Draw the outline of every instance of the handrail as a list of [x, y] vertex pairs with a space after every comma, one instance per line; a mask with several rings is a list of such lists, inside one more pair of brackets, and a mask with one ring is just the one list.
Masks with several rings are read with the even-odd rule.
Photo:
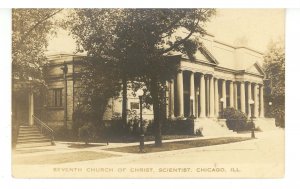
[[46, 134], [49, 134], [51, 139], [51, 144], [54, 145], [55, 145], [54, 140], [54, 133], [53, 129], [52, 129], [42, 121], [39, 119], [34, 115], [32, 115], [32, 116], [34, 120], [35, 125], [40, 128], [42, 134], [44, 134], [45, 129], [48, 133]]

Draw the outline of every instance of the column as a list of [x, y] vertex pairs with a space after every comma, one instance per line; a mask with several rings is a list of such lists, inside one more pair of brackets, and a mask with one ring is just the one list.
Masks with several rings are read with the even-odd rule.
[[210, 109], [210, 117], [215, 117], [215, 112], [214, 114], [215, 110], [215, 108], [214, 101], [215, 103], [214, 90], [214, 79], [212, 75], [210, 78], [210, 98], [209, 96], [210, 103], [210, 107], [209, 105]]
[[241, 96], [240, 94], [241, 104], [241, 111], [245, 113], [245, 85], [243, 81], [242, 81], [240, 85], [240, 92]]
[[251, 99], [252, 101], [252, 95], [251, 84], [249, 81], [248, 86], [248, 105], [247, 103], [248, 109], [248, 116], [250, 119], [251, 115], [251, 106], [249, 102], [250, 102]]
[[174, 116], [174, 79], [171, 79], [170, 84], [169, 102], [170, 106], [169, 105], [170, 109], [170, 117], [173, 118]]
[[202, 117], [202, 118], [206, 116], [206, 109], [205, 94], [205, 81], [204, 76], [202, 73], [200, 76], [200, 117]]
[[[171, 82], [167, 81], [165, 83], [166, 88], [165, 95], [165, 103], [166, 107], [165, 111], [166, 115], [166, 118], [169, 118], [170, 116], [170, 106], [169, 108], [170, 104], [170, 83]], [[114, 100], [112, 100], [112, 108], [113, 106]]]
[[196, 85], [195, 83], [195, 92], [194, 96], [195, 102], [195, 114], [194, 114], [197, 119], [198, 117], [198, 102], [199, 104], [198, 97], [199, 85]]
[[209, 87], [210, 89], [209, 80], [210, 82], [209, 77], [207, 74], [205, 78], [206, 78], [206, 116], [209, 117], [210, 110], [208, 109], [210, 109], [209, 105], [210, 107], [210, 103], [209, 99], [210, 95], [209, 94], [210, 92]]
[[194, 115], [196, 115], [195, 112], [195, 92], [194, 85], [195, 87], [194, 82], [194, 74], [195, 73], [191, 72], [190, 77], [190, 104], [191, 102], [190, 107], [191, 105], [190, 109], [191, 107], [190, 115], [196, 116]]
[[29, 109], [28, 108], [29, 112], [28, 116], [28, 122], [29, 126], [33, 126], [34, 125], [34, 121], [32, 116], [34, 115], [34, 96], [32, 91], [30, 91], [28, 95]]
[[260, 87], [260, 117], [262, 117], [263, 119], [264, 115], [264, 88], [262, 84]]
[[177, 97], [178, 109], [178, 115], [179, 117], [184, 116], [184, 104], [183, 87], [183, 73], [181, 70], [177, 75], [177, 95], [178, 99]]
[[229, 89], [230, 95], [229, 99], [230, 101], [229, 100], [230, 106], [230, 107], [234, 107], [234, 94], [233, 85], [233, 81], [228, 81], [230, 82], [229, 85]]
[[256, 84], [254, 84], [254, 117], [257, 118], [258, 116], [258, 106], [259, 108], [258, 104], [259, 106], [258, 93], [258, 85]]
[[219, 115], [219, 100], [218, 85], [218, 80], [217, 77], [214, 81], [214, 88], [215, 96], [214, 94], [215, 98], [214, 100], [216, 101], [214, 102], [215, 108], [215, 116], [218, 117]]
[[235, 82], [233, 83], [234, 93], [234, 108], [237, 109], [238, 109], [238, 96], [237, 87], [237, 83]]
[[223, 107], [223, 109], [227, 107], [226, 100], [226, 81], [224, 80], [222, 80], [222, 91], [223, 105], [222, 109]]

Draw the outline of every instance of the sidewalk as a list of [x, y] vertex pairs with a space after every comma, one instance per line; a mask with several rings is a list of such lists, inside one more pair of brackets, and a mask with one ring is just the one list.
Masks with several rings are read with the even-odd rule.
[[[52, 146], [46, 147], [46, 151], [27, 154], [14, 154], [13, 159], [20, 162], [12, 165], [13, 175], [19, 178], [121, 178], [138, 178], [142, 177], [147, 178], [281, 178], [284, 174], [284, 130], [279, 129], [274, 131], [260, 132], [256, 132], [256, 139], [226, 144], [217, 145], [151, 153], [129, 153], [115, 152], [104, 150], [107, 148], [136, 145], [138, 150], [138, 143], [131, 143], [127, 144], [113, 143], [107, 146], [103, 146], [79, 149], [72, 149], [68, 147], [71, 143], [58, 142], [56, 146]], [[250, 133], [229, 135], [228, 137], [251, 137]], [[226, 171], [217, 173], [208, 170], [220, 169]], [[197, 138], [197, 140], [220, 137], [219, 135], [214, 137], [205, 137]], [[189, 170], [189, 173], [181, 172], [180, 174], [172, 171]], [[182, 140], [195, 140], [195, 137], [190, 139], [179, 139]], [[179, 140], [169, 140], [163, 143], [170, 142]], [[148, 144], [154, 142], [145, 142]]]
[[[127, 143], [109, 143], [109, 146], [105, 143], [90, 143], [91, 145], [95, 145], [94, 147], [74, 148], [70, 147], [71, 145], [78, 144], [85, 144], [82, 142], [72, 142], [56, 141], [54, 146], [50, 146], [38, 147], [22, 149], [23, 150], [15, 152], [14, 151], [13, 156], [18, 157], [23, 157], [34, 156], [50, 154], [56, 154], [70, 152], [91, 151], [102, 151], [108, 148], [113, 148], [129, 146], [135, 146], [139, 145], [139, 142]], [[219, 136], [195, 137], [189, 138], [163, 140], [163, 144], [164, 143], [179, 141], [200, 140], [206, 139], [210, 139], [222, 137], [250, 137], [252, 133], [245, 133], [241, 134], [233, 133], [234, 134]], [[125, 155], [130, 155], [130, 154], [122, 152], [105, 151], [105, 152], [114, 154]], [[147, 144], [154, 144], [154, 141], [148, 141], [144, 143]]]

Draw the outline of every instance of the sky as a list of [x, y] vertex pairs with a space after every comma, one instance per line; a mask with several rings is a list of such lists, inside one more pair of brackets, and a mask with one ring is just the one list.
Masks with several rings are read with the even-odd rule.
[[[211, 20], [211, 22], [207, 23], [207, 31], [215, 36], [215, 39], [232, 45], [241, 45], [249, 47], [259, 51], [264, 52], [267, 50], [268, 45], [272, 40], [276, 42], [279, 38], [284, 39], [285, 31], [285, 13], [284, 9], [217, 9], [217, 14]], [[70, 36], [68, 36], [68, 32], [64, 30], [59, 30], [56, 37], [50, 37], [49, 42], [48, 51], [52, 53], [55, 52], [68, 52], [70, 53], [75, 52], [76, 47], [74, 39]]]

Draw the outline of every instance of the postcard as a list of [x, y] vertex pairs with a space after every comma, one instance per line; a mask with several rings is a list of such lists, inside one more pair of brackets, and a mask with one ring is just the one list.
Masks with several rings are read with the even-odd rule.
[[14, 178], [284, 178], [285, 169], [285, 9], [215, 9], [211, 8], [175, 9], [13, 9], [12, 14], [12, 169]]

